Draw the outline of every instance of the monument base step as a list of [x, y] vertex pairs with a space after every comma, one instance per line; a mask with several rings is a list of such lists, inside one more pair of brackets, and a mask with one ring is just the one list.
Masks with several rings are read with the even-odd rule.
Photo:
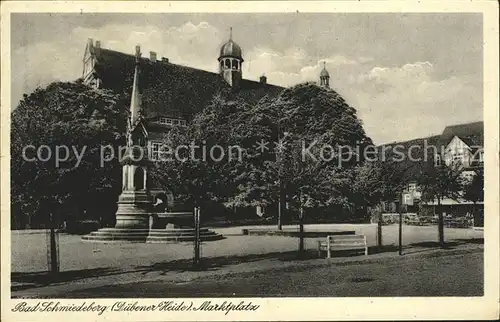
[[[145, 243], [161, 243], [184, 242], [191, 242], [195, 240], [196, 236], [195, 230], [191, 228], [165, 229], [139, 229], [117, 228], [103, 228], [81, 237], [82, 241], [89, 242], [122, 242]], [[224, 238], [222, 235], [205, 228], [200, 229], [200, 240], [203, 242], [220, 240]]]

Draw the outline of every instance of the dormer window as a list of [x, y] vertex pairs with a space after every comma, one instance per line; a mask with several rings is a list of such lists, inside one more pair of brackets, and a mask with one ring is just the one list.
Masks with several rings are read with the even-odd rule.
[[161, 124], [170, 125], [172, 124], [172, 119], [166, 118], [162, 118], [164, 117], [160, 118], [160, 122]]
[[187, 124], [186, 120], [177, 119], [162, 117], [160, 118], [159, 119], [159, 123], [164, 125], [175, 126], [187, 126]]

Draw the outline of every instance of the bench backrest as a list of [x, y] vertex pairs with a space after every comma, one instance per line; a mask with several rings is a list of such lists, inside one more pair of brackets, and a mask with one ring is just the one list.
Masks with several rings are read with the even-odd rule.
[[327, 242], [331, 244], [362, 244], [360, 243], [366, 244], [366, 236], [364, 235], [329, 235], [331, 236], [327, 236]]

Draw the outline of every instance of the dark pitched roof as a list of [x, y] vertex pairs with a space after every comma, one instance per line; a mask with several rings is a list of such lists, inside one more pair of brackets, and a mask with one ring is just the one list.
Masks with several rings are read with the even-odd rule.
[[434, 153], [442, 154], [442, 149], [447, 146], [453, 137], [457, 136], [467, 144], [472, 147], [477, 146], [483, 146], [484, 134], [484, 129], [483, 122], [470, 123], [447, 126], [444, 130], [441, 135], [436, 135], [423, 138], [419, 138], [411, 140], [380, 145], [378, 148], [381, 154], [384, 148], [385, 150], [384, 159], [390, 161], [394, 152], [405, 155], [403, 160], [397, 164], [405, 171], [407, 178], [415, 178], [422, 172], [429, 162], [433, 162]]
[[447, 126], [444, 130], [441, 136], [438, 144], [445, 146], [456, 136], [458, 137], [468, 145], [472, 147], [477, 146], [483, 146], [484, 142], [484, 122], [472, 122], [474, 123], [469, 123]]
[[433, 161], [435, 152], [439, 153], [440, 152], [437, 148], [437, 143], [440, 137], [439, 135], [435, 135], [427, 137], [414, 139], [406, 141], [390, 143], [378, 146], [379, 152], [379, 157], [383, 161], [389, 162], [394, 161], [404, 174], [407, 179], [412, 179], [417, 178], [419, 174], [423, 171], [428, 164]]
[[[208, 104], [215, 94], [224, 91], [231, 91], [231, 88], [219, 74], [162, 61], [153, 62], [148, 59], [142, 58], [141, 63], [140, 85], [142, 94], [143, 108], [143, 114], [148, 118], [162, 115], [181, 117], [189, 119], [191, 115], [199, 111]], [[102, 87], [114, 90], [119, 93], [130, 93], [133, 77], [135, 56], [107, 49], [101, 48], [96, 51], [97, 62], [95, 68], [96, 77], [101, 80]], [[278, 86], [243, 79], [238, 89], [234, 94], [248, 103], [255, 103], [265, 96], [276, 96], [284, 89]]]
[[[418, 146], [423, 148], [425, 143], [428, 146], [435, 146], [438, 141], [440, 137], [440, 135], [435, 135], [433, 136], [432, 136], [421, 138], [414, 139], [405, 141], [395, 142], [387, 144], [380, 145], [380, 147], [384, 147], [382, 146], [393, 148], [391, 149], [396, 149], [397, 146], [399, 150], [404, 149], [406, 152], [412, 146]], [[415, 152], [417, 152], [417, 149], [415, 149]]]

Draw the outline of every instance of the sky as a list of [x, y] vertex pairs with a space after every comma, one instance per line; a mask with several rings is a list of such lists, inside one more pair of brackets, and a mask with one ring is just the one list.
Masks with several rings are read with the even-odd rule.
[[29, 93], [39, 86], [45, 86], [54, 80], [70, 81], [82, 76], [84, 50], [88, 38], [101, 41], [101, 47], [133, 54], [138, 43], [145, 57], [151, 51], [156, 51], [159, 57], [168, 57], [170, 62], [216, 72], [218, 67], [217, 60], [220, 47], [229, 38], [229, 28], [233, 27], [233, 40], [241, 46], [243, 51], [243, 78], [257, 80], [263, 73], [271, 84], [289, 86], [308, 81], [318, 81], [324, 61], [330, 74], [330, 86], [356, 109], [368, 135], [378, 144], [411, 139], [442, 133], [444, 126], [483, 120], [483, 81], [482, 14], [466, 13], [439, 14], [435, 13], [295, 13], [279, 14], [144, 14], [18, 14], [11, 15], [12, 109], [16, 106], [24, 93]]

